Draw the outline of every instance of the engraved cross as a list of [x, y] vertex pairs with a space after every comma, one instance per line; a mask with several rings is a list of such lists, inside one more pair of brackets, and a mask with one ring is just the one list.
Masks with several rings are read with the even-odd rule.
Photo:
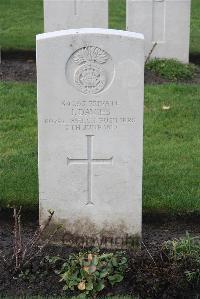
[[86, 135], [87, 139], [87, 158], [85, 159], [72, 159], [67, 157], [67, 164], [68, 166], [72, 164], [82, 165], [83, 164], [87, 165], [87, 182], [88, 200], [86, 204], [87, 205], [94, 204], [92, 201], [92, 175], [93, 165], [112, 165], [113, 161], [113, 157], [106, 159], [93, 159], [93, 139], [94, 135]]

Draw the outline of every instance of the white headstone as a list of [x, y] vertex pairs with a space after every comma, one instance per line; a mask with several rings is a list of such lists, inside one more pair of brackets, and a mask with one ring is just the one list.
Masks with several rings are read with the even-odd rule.
[[44, 224], [47, 219], [49, 209], [55, 211], [54, 220], [56, 224], [62, 223], [66, 232], [75, 236], [87, 236], [87, 240], [94, 236], [102, 240], [107, 237], [119, 238], [125, 242], [125, 237], [141, 236], [142, 198], [142, 162], [143, 140], [144, 43], [142, 35], [124, 31], [97, 29], [82, 29], [78, 30], [68, 30], [37, 35], [37, 65], [38, 109], [39, 141], [39, 178], [40, 200], [40, 223]]
[[87, 27], [96, 28], [94, 27], [101, 28], [108, 28], [108, 0], [44, 0], [44, 31], [48, 32], [67, 29], [71, 29]]
[[190, 12], [191, 0], [127, 0], [127, 30], [132, 31], [140, 32], [144, 34], [145, 42], [145, 56], [147, 57], [155, 43], [157, 43], [151, 56], [153, 58], [174, 58], [186, 63], [189, 61], [189, 49], [190, 27]]

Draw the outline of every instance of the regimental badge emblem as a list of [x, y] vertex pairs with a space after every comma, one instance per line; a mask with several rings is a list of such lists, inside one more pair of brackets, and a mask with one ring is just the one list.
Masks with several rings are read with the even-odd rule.
[[74, 67], [73, 84], [76, 88], [78, 90], [85, 94], [96, 94], [100, 92], [105, 88], [107, 84], [109, 79], [109, 75], [107, 74], [108, 66], [105, 66], [110, 64], [111, 58], [109, 54], [104, 50], [100, 49], [99, 47], [93, 46], [87, 46], [77, 50], [70, 58], [77, 67]]

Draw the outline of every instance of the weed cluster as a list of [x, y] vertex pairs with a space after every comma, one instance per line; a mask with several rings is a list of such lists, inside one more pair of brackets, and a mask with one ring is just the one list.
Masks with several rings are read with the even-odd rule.
[[153, 60], [148, 61], [145, 67], [148, 70], [150, 70], [167, 80], [175, 82], [180, 81], [185, 81], [193, 79], [196, 70], [196, 66], [192, 64], [184, 64], [174, 59], [151, 59]]
[[188, 282], [193, 284], [194, 285], [199, 285], [200, 283], [200, 237], [192, 237], [187, 233], [186, 232], [186, 237], [165, 242], [163, 245], [163, 251], [171, 261], [177, 265], [181, 264], [184, 268], [185, 269], [184, 271], [186, 278]]

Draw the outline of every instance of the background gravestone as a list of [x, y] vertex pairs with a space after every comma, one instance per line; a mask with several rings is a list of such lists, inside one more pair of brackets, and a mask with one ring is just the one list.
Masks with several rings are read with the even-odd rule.
[[190, 27], [190, 14], [191, 0], [127, 0], [127, 30], [144, 33], [145, 43], [145, 54], [147, 57], [155, 43], [157, 44], [151, 56], [151, 57], [164, 58], [174, 58], [186, 63], [189, 61], [189, 49]]
[[39, 140], [39, 178], [40, 200], [40, 223], [44, 225], [48, 216], [48, 208], [55, 211], [54, 224], [63, 223], [66, 233], [76, 236], [98, 237], [101, 241], [105, 236], [124, 239], [129, 236], [141, 235], [142, 199], [142, 171], [143, 125], [144, 59], [144, 46], [143, 36], [135, 33], [112, 30], [96, 29], [81, 29], [42, 34], [37, 36], [37, 73]]
[[48, 0], [44, 0], [44, 31], [48, 32], [66, 29], [71, 29], [87, 27], [108, 28], [108, 0]]

